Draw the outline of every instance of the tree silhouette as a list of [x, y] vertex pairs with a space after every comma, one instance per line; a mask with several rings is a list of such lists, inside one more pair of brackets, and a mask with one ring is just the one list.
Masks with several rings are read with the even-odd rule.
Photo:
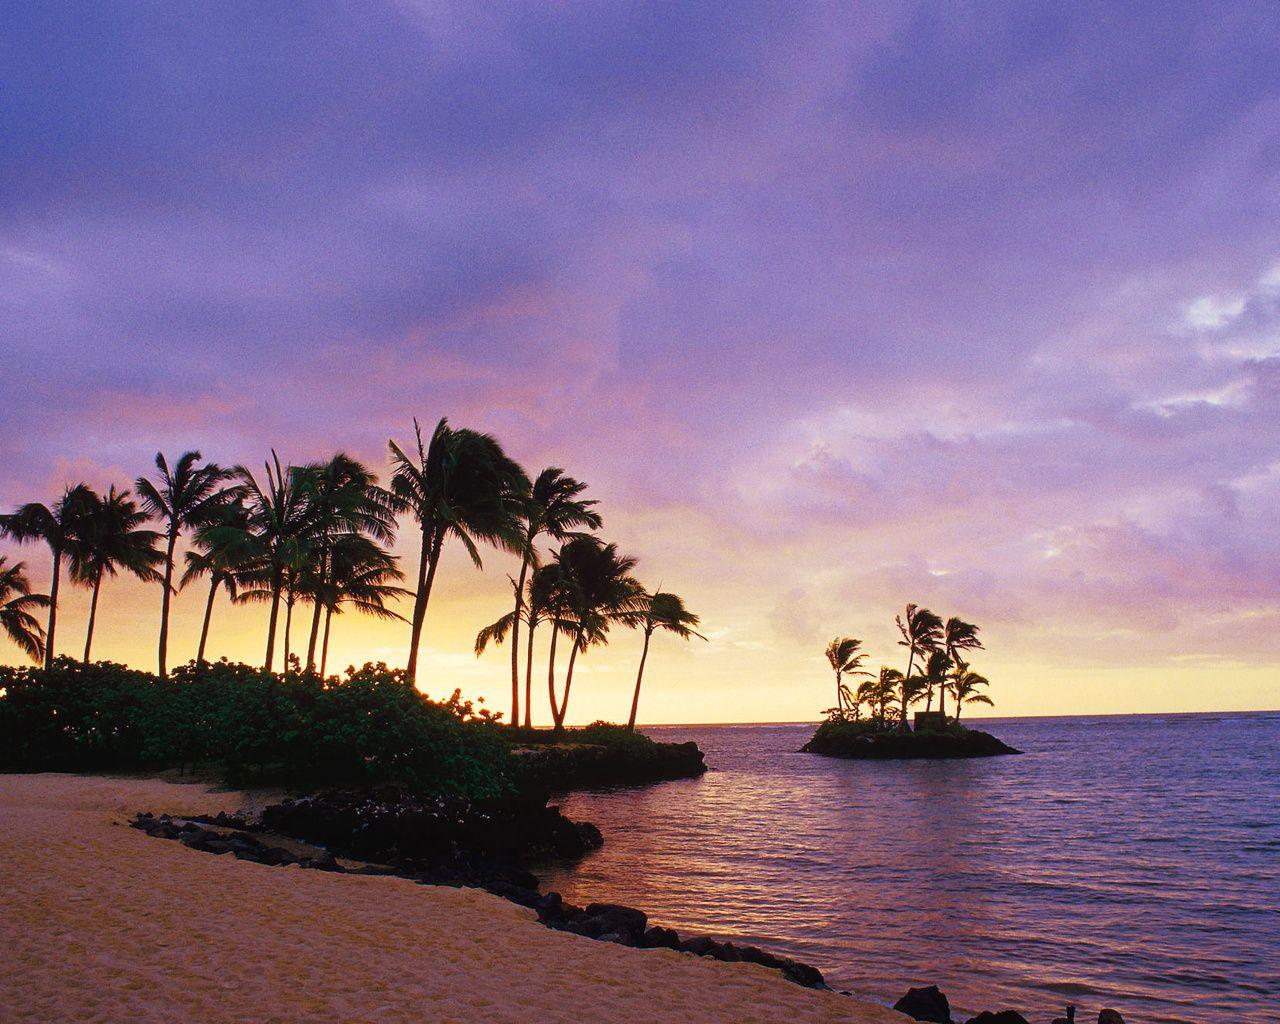
[[35, 608], [47, 608], [50, 602], [46, 595], [32, 593], [23, 562], [8, 565], [7, 557], [0, 556], [0, 629], [38, 665], [45, 654], [45, 632], [32, 612]]
[[87, 485], [79, 484], [65, 489], [63, 494], [52, 507], [39, 503], [29, 503], [18, 508], [14, 513], [0, 517], [0, 534], [20, 543], [43, 542], [49, 547], [52, 558], [52, 573], [48, 604], [48, 617], [44, 643], [44, 669], [51, 669], [54, 656], [58, 601], [62, 561], [77, 556], [87, 514], [97, 500], [97, 496]]
[[145, 512], [163, 524], [165, 541], [161, 618], [158, 642], [158, 672], [162, 678], [166, 676], [170, 609], [176, 544], [183, 530], [189, 527], [197, 527], [214, 515], [220, 505], [228, 499], [227, 492], [218, 489], [227, 474], [215, 464], [198, 465], [203, 457], [199, 451], [192, 450], [184, 453], [171, 470], [163, 453], [157, 453], [154, 460], [159, 475], [154, 483], [143, 476], [136, 479], [135, 486]]

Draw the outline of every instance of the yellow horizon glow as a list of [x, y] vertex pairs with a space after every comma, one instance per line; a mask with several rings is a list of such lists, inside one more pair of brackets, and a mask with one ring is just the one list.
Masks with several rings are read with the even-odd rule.
[[[833, 680], [819, 644], [772, 636], [766, 608], [728, 587], [669, 571], [658, 575], [701, 616], [708, 642], [655, 635], [646, 669], [639, 712], [641, 725], [815, 722], [833, 702]], [[1019, 642], [1018, 624], [980, 622], [988, 649], [975, 656], [975, 666], [990, 679], [995, 708], [966, 709], [966, 719], [1154, 713], [1271, 711], [1278, 709], [1276, 667], [1221, 659], [1171, 660], [1163, 666], [1095, 664], [1072, 670], [1035, 655]], [[476, 572], [457, 549], [446, 554], [430, 604], [420, 656], [419, 688], [433, 697], [445, 697], [455, 689], [508, 718], [510, 701], [509, 648], [500, 645], [477, 659], [473, 653], [475, 632], [507, 611], [511, 592], [506, 574], [519, 568], [511, 557], [487, 551], [485, 572]], [[122, 662], [143, 670], [155, 670], [161, 588], [126, 577], [103, 582], [92, 659]], [[635, 632], [616, 628], [608, 645], [579, 656], [568, 713], [568, 724], [627, 720], [642, 638]], [[409, 627], [406, 623], [377, 621], [349, 614], [334, 617], [327, 670], [332, 674], [367, 661], [402, 666], [407, 656]], [[234, 605], [220, 592], [213, 614], [207, 657], [262, 664], [268, 611], [265, 605]], [[173, 599], [168, 661], [174, 665], [194, 658], [208, 585], [200, 580]], [[894, 605], [869, 605], [842, 632], [864, 637], [870, 664], [903, 667], [893, 628]], [[89, 591], [71, 585], [64, 574], [58, 617], [57, 651], [78, 659], [82, 653]], [[533, 676], [534, 725], [549, 725], [545, 628], [540, 631]], [[5, 550], [26, 563], [36, 589], [47, 589], [48, 555], [43, 547]], [[292, 634], [292, 650], [304, 655], [310, 622], [310, 606], [297, 605]], [[0, 661], [23, 665], [19, 650], [0, 639]], [[565, 645], [561, 642], [556, 687], [563, 688]], [[282, 630], [276, 645], [277, 670], [282, 654]], [[403, 565], [410, 576], [414, 567], [411, 555]], [[522, 701], [524, 652], [521, 656]]]

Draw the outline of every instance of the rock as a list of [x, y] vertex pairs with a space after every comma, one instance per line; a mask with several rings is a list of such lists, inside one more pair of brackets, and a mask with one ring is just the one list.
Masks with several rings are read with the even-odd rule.
[[894, 1009], [917, 1021], [934, 1022], [934, 1024], [951, 1024], [951, 1015], [949, 1001], [937, 986], [910, 988], [906, 994], [894, 1004]]
[[1009, 1010], [1004, 1010], [998, 1012], [984, 1011], [977, 1016], [969, 1019], [965, 1024], [1030, 1024], [1023, 1016], [1015, 1011]]
[[680, 943], [679, 950], [701, 956], [714, 956], [718, 950], [719, 944], [707, 936], [696, 936]]
[[594, 903], [587, 906], [585, 912], [588, 916], [604, 918], [615, 926], [614, 930], [642, 935], [647, 927], [647, 916], [643, 911], [617, 904]]
[[1100, 1013], [1098, 1019], [1098, 1024], [1125, 1024], [1122, 1015], [1116, 1010], [1109, 1008], [1105, 1008]]
[[681, 945], [678, 933], [673, 929], [654, 926], [647, 929], [638, 944], [643, 948], [663, 948], [678, 950]]
[[825, 722], [800, 750], [830, 757], [860, 759], [935, 759], [984, 757], [1021, 753], [990, 734], [976, 730], [959, 728], [944, 733], [932, 732], [869, 731], [865, 723], [841, 722]]

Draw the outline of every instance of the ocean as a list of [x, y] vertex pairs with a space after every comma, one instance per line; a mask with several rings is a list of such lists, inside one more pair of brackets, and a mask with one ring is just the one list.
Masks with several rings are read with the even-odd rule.
[[567, 815], [599, 824], [606, 845], [579, 863], [546, 868], [541, 880], [572, 902], [611, 901], [643, 908], [655, 924], [763, 946], [819, 966], [832, 987], [890, 1005], [911, 986], [937, 984], [949, 997], [958, 1020], [984, 1009], [1016, 1008], [1036, 1024], [1077, 1003], [1081, 1021], [1092, 1021], [1103, 1006], [1114, 1006], [1131, 1022], [1272, 1024], [1280, 1019], [1280, 713], [985, 719], [972, 723], [1026, 752], [1020, 756], [941, 762], [854, 762], [798, 753], [813, 724], [646, 728], [656, 740], [696, 740], [712, 769], [706, 776], [638, 789], [574, 793], [558, 801]]

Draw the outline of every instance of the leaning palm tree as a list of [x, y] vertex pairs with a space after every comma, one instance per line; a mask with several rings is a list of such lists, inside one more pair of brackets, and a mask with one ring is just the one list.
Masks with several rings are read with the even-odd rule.
[[[941, 643], [942, 621], [935, 613], [914, 604], [907, 604], [904, 616], [897, 616], [895, 621], [902, 638], [898, 643], [909, 649], [909, 658], [905, 678], [910, 681], [916, 657], [937, 649]], [[900, 729], [909, 729], [907, 715], [907, 687], [902, 688], [901, 718]]]
[[198, 578], [208, 576], [210, 583], [196, 656], [197, 665], [204, 665], [207, 642], [215, 599], [220, 589], [225, 589], [234, 603], [238, 594], [239, 572], [249, 565], [256, 551], [252, 538], [247, 533], [247, 512], [239, 500], [232, 500], [221, 506], [213, 519], [197, 528], [193, 538], [194, 550], [185, 553], [186, 569], [179, 583], [179, 589], [183, 589]]
[[418, 650], [430, 596], [444, 543], [451, 536], [460, 542], [477, 568], [483, 567], [477, 544], [483, 542], [517, 554], [524, 553], [520, 521], [521, 498], [530, 488], [527, 476], [492, 436], [468, 429], [454, 429], [442, 418], [427, 442], [415, 419], [416, 452], [408, 454], [395, 441], [388, 441], [393, 471], [390, 488], [404, 510], [412, 513], [420, 528], [421, 543], [406, 675], [411, 684], [417, 678]]
[[[955, 617], [949, 617], [946, 622], [943, 629], [942, 645], [949, 659], [951, 667], [957, 674], [967, 669], [967, 664], [963, 659], [960, 653], [983, 648], [983, 644], [979, 638], [979, 627]], [[946, 687], [942, 686], [939, 691], [940, 711], [945, 715], [945, 703]]]
[[155, 483], [144, 477], [139, 477], [134, 484], [145, 511], [164, 526], [165, 543], [161, 618], [158, 645], [158, 673], [162, 679], [166, 676], [170, 607], [173, 591], [173, 578], [176, 546], [183, 529], [197, 527], [215, 514], [219, 506], [229, 498], [227, 492], [219, 490], [219, 486], [227, 476], [226, 472], [212, 462], [199, 466], [202, 456], [198, 450], [186, 451], [171, 469], [163, 453], [157, 453], [154, 460], [159, 474]]
[[122, 569], [147, 582], [158, 582], [162, 578], [156, 568], [164, 557], [157, 547], [160, 535], [157, 531], [141, 528], [149, 516], [140, 510], [127, 491], [119, 491], [113, 485], [105, 497], [95, 498], [86, 510], [81, 541], [71, 559], [71, 573], [74, 580], [90, 587], [92, 593], [86, 632], [83, 661], [89, 663], [100, 592], [104, 576], [116, 576]]
[[527, 620], [523, 610], [527, 575], [531, 568], [536, 569], [540, 563], [536, 542], [542, 536], [563, 543], [585, 529], [600, 529], [602, 518], [592, 507], [597, 502], [579, 497], [586, 488], [585, 484], [565, 475], [559, 467], [549, 467], [540, 473], [527, 492], [520, 494], [519, 513], [521, 521], [521, 566], [515, 585], [515, 605], [510, 627], [512, 639], [511, 644], [512, 726], [519, 725], [519, 639], [520, 623]]
[[981, 675], [965, 668], [953, 677], [951, 684], [952, 691], [956, 699], [957, 706], [955, 719], [959, 720], [962, 708], [968, 704], [984, 704], [990, 706], [994, 706], [992, 699], [984, 693], [978, 692], [980, 687], [989, 686], [989, 681]]
[[325, 609], [319, 668], [320, 676], [325, 674], [332, 616], [342, 614], [346, 607], [362, 614], [385, 620], [407, 621], [387, 604], [413, 595], [397, 584], [404, 578], [396, 557], [384, 550], [372, 539], [355, 534], [347, 534], [329, 547], [326, 578], [317, 596]]
[[[572, 637], [562, 696], [558, 706], [555, 701], [554, 686], [550, 686], [554, 729], [558, 732], [563, 730], [577, 656], [592, 647], [607, 644], [610, 626], [616, 621], [633, 626], [637, 624], [644, 605], [644, 590], [631, 573], [637, 562], [634, 557], [621, 555], [615, 544], [603, 544], [595, 537], [581, 536], [563, 545], [555, 557], [565, 584], [559, 627]], [[554, 642], [551, 661], [554, 668]]]
[[651, 594], [641, 592], [638, 598], [639, 607], [637, 623], [643, 632], [644, 638], [627, 729], [634, 732], [642, 679], [651, 638], [655, 631], [661, 629], [686, 640], [692, 637], [708, 639], [694, 629], [700, 622], [699, 616], [687, 610], [679, 596], [659, 590]]
[[45, 654], [45, 632], [38, 620], [32, 613], [33, 609], [47, 607], [50, 602], [46, 595], [32, 593], [23, 562], [7, 565], [7, 558], [0, 556], [0, 629], [38, 665]]
[[842, 718], [845, 708], [845, 698], [848, 691], [842, 680], [845, 674], [868, 674], [862, 671], [861, 666], [867, 655], [859, 652], [862, 645], [862, 640], [849, 637], [837, 637], [830, 642], [825, 652], [826, 657], [835, 674], [837, 701], [835, 707], [836, 714]]
[[86, 516], [98, 498], [86, 484], [68, 487], [52, 508], [38, 502], [24, 505], [11, 514], [0, 517], [0, 535], [21, 543], [42, 542], [49, 547], [52, 557], [52, 576], [48, 601], [49, 612], [44, 645], [44, 669], [51, 669], [54, 656], [57, 608], [62, 561], [76, 556], [82, 539]]

